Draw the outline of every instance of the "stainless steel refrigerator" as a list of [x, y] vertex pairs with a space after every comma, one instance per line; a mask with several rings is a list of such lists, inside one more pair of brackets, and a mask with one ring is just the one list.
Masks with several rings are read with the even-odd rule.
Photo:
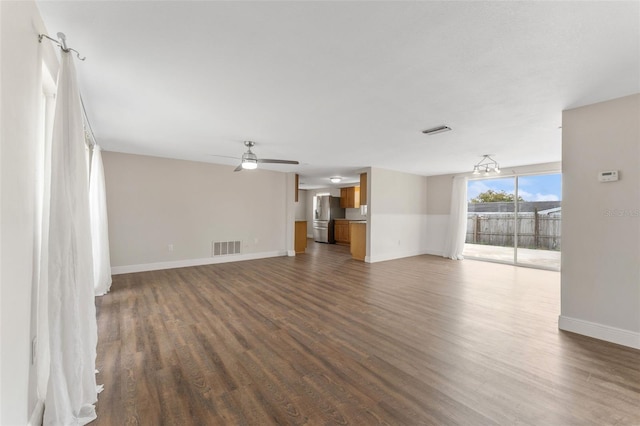
[[329, 195], [323, 196], [316, 196], [314, 200], [314, 216], [313, 227], [314, 239], [316, 242], [335, 243], [334, 232], [334, 219], [343, 218], [345, 217], [345, 209], [340, 207], [340, 197], [333, 197]]

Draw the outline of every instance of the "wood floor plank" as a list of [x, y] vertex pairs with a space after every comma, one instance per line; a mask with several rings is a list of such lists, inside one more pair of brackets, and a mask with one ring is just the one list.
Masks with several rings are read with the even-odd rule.
[[129, 425], [139, 425], [156, 423], [160, 424], [160, 413], [157, 409], [159, 401], [156, 388], [153, 383], [146, 379], [146, 372], [144, 367], [146, 357], [144, 353], [140, 352], [134, 353], [123, 353], [121, 360], [121, 370], [123, 371], [122, 396], [124, 404], [123, 414], [125, 418], [123, 423]]
[[112, 292], [96, 299], [99, 331], [98, 358], [98, 382], [106, 385], [99, 397], [95, 425], [430, 425], [522, 424], [527, 425], [640, 425], [640, 351], [557, 330], [560, 282], [559, 273], [471, 261], [456, 262], [428, 255], [372, 264], [351, 260], [347, 247], [312, 243], [303, 255], [114, 276]]

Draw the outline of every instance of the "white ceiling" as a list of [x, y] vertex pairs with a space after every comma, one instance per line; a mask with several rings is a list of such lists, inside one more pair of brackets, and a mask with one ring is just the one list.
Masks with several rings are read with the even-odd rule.
[[[107, 150], [233, 165], [240, 161], [209, 155], [240, 156], [244, 150], [242, 140], [254, 140], [258, 157], [300, 160], [300, 166], [261, 166], [274, 170], [298, 172], [307, 188], [329, 185], [328, 176], [341, 175], [355, 180], [359, 169], [370, 166], [427, 175], [469, 171], [483, 154], [492, 154], [502, 167], [561, 161], [561, 110], [640, 92], [640, 2], [318, 2], [68, 1], [40, 1], [39, 6], [50, 35], [64, 31], [69, 44], [88, 58], [77, 66], [84, 101], [98, 142]], [[422, 135], [421, 130], [443, 124], [450, 126], [454, 131], [432, 136]]]

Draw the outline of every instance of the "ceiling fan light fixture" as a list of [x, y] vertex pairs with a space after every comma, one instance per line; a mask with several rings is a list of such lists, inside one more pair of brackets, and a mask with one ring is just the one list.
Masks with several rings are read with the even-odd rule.
[[335, 177], [330, 177], [330, 181], [333, 183], [337, 183], [341, 182], [342, 178], [338, 176], [333, 176]]
[[258, 163], [285, 164], [299, 164], [298, 161], [289, 160], [273, 159], [258, 158], [257, 155], [252, 152], [252, 147], [256, 146], [254, 141], [244, 141], [244, 145], [247, 147], [247, 151], [243, 154], [241, 158], [241, 163], [234, 170], [234, 172], [238, 172], [245, 169], [250, 170], [258, 168]]
[[250, 148], [249, 151], [243, 154], [242, 158], [242, 162], [241, 165], [243, 169], [247, 169], [249, 170], [256, 169], [258, 161], [257, 160], [257, 156], [250, 151]]
[[441, 125], [433, 128], [427, 129], [422, 131], [423, 134], [432, 135], [449, 131], [453, 130], [451, 128], [445, 125]]
[[248, 160], [250, 161], [243, 161], [242, 163], [242, 167], [243, 169], [252, 170], [257, 168], [257, 162]]

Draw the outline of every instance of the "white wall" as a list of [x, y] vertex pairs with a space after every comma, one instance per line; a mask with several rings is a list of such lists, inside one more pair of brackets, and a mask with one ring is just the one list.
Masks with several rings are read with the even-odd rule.
[[366, 261], [375, 262], [423, 254], [425, 250], [427, 207], [427, 177], [377, 168], [372, 168], [369, 173], [369, 189], [368, 210], [369, 243]]
[[0, 220], [0, 425], [25, 425], [36, 405], [35, 368], [30, 364], [31, 340], [35, 335], [35, 310], [31, 308], [34, 280], [35, 201], [36, 193], [36, 154], [40, 140], [42, 89], [41, 73], [43, 61], [53, 72], [57, 72], [57, 64], [51, 45], [38, 43], [37, 35], [46, 31], [34, 2], [0, 2], [1, 77], [0, 88], [0, 197], [1, 201]]
[[[293, 221], [295, 217], [293, 202], [293, 179], [285, 173], [262, 170], [233, 172], [233, 167], [195, 162], [111, 152], [103, 152], [109, 223], [110, 253], [115, 273], [143, 270], [283, 255], [293, 246]], [[211, 257], [212, 241], [231, 241], [242, 240], [242, 255]]]
[[[562, 232], [562, 280], [560, 328], [640, 349], [640, 94], [574, 109], [563, 112], [563, 209]], [[597, 172], [606, 170], [619, 170], [620, 181], [600, 184], [597, 179]]]

